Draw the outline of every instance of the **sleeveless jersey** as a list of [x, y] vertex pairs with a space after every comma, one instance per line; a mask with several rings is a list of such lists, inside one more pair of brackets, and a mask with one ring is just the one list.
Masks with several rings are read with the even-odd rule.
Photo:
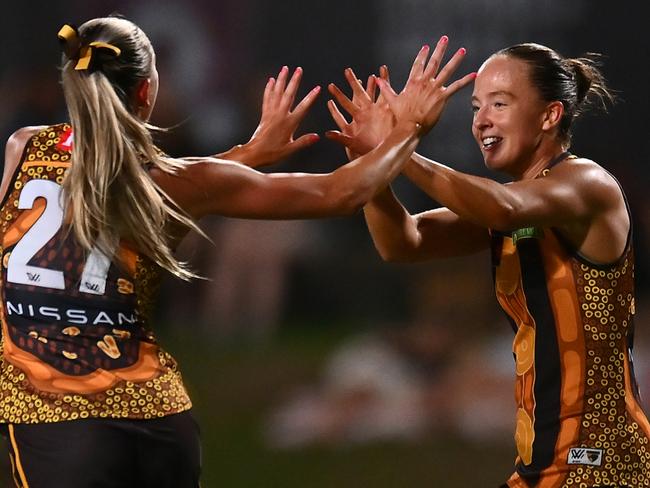
[[62, 206], [62, 183], [71, 162], [72, 131], [69, 125], [63, 124], [43, 129], [29, 140], [0, 209], [1, 278], [0, 423], [33, 423], [67, 421], [82, 418], [119, 418], [142, 419], [160, 417], [189, 409], [191, 404], [174, 359], [159, 347], [150, 329], [150, 310], [160, 279], [160, 268], [125, 242], [120, 242], [114, 256], [108, 257], [96, 248], [87, 254], [76, 242], [66, 223], [66, 216]]
[[496, 295], [515, 332], [513, 346], [516, 374], [515, 394], [517, 407], [515, 440], [517, 448], [516, 471], [507, 483], [509, 487], [535, 487], [542, 488], [611, 486], [637, 488], [650, 486], [650, 425], [641, 409], [632, 365], [633, 321], [635, 310], [633, 282], [634, 263], [630, 232], [623, 256], [611, 266], [594, 264], [579, 254], [553, 229], [530, 227], [505, 234], [492, 232], [492, 257]]

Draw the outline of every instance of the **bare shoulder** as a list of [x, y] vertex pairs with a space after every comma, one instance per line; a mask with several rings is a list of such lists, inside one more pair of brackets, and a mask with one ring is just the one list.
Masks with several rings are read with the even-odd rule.
[[7, 168], [12, 166], [15, 168], [19, 161], [25, 146], [29, 139], [36, 134], [46, 126], [29, 126], [18, 129], [7, 140], [5, 148], [5, 175], [7, 172]]
[[16, 156], [16, 152], [19, 159], [24, 147], [28, 140], [45, 127], [46, 126], [29, 126], [18, 129], [8, 139], [5, 148], [5, 164], [10, 161], [11, 158]]
[[567, 181], [578, 192], [588, 201], [594, 205], [608, 207], [620, 203], [622, 199], [622, 194], [620, 186], [612, 174], [595, 161], [585, 158], [574, 158], [563, 161], [553, 168], [549, 174], [555, 179]]
[[9, 179], [14, 173], [20, 161], [25, 146], [31, 137], [47, 126], [29, 126], [18, 129], [8, 139], [5, 146], [5, 150], [4, 167], [2, 181], [0, 188], [0, 198], [4, 198], [6, 188], [9, 183]]

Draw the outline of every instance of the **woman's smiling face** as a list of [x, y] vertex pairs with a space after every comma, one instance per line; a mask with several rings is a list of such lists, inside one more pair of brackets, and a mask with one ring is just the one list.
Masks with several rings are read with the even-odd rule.
[[529, 68], [525, 61], [502, 55], [498, 55], [488, 59], [481, 67], [476, 78], [472, 97], [473, 117], [472, 132], [482, 152], [486, 166], [494, 170], [503, 172], [516, 176], [523, 173], [531, 162], [542, 140], [545, 115], [548, 104], [541, 99], [537, 89], [532, 84], [529, 77]]

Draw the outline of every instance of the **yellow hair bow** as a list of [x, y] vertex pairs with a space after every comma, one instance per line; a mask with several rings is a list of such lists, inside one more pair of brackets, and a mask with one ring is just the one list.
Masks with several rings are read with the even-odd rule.
[[65, 54], [71, 59], [78, 58], [74, 70], [87, 70], [92, 59], [93, 49], [105, 49], [111, 51], [117, 58], [121, 53], [121, 49], [109, 43], [98, 41], [91, 42], [86, 46], [81, 47], [81, 41], [79, 37], [77, 29], [72, 26], [66, 24], [58, 31], [58, 38], [65, 43]]

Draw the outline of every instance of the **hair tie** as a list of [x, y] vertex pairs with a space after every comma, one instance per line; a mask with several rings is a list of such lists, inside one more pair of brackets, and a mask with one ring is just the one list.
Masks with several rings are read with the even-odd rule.
[[104, 42], [98, 41], [94, 41], [85, 46], [80, 49], [79, 58], [75, 66], [75, 70], [86, 70], [89, 66], [92, 59], [92, 55], [94, 49], [110, 51], [116, 58], [121, 54], [121, 50], [117, 47], [111, 44]]
[[93, 51], [94, 49], [110, 51], [117, 58], [121, 53], [121, 49], [109, 43], [98, 41], [91, 42], [86, 46], [81, 47], [81, 41], [76, 27], [66, 24], [58, 31], [58, 37], [62, 42], [64, 52], [67, 57], [72, 60], [77, 59], [74, 70], [87, 70], [92, 60]]
[[76, 27], [69, 24], [66, 24], [62, 26], [57, 35], [64, 53], [68, 59], [76, 59], [79, 53], [81, 41]]

